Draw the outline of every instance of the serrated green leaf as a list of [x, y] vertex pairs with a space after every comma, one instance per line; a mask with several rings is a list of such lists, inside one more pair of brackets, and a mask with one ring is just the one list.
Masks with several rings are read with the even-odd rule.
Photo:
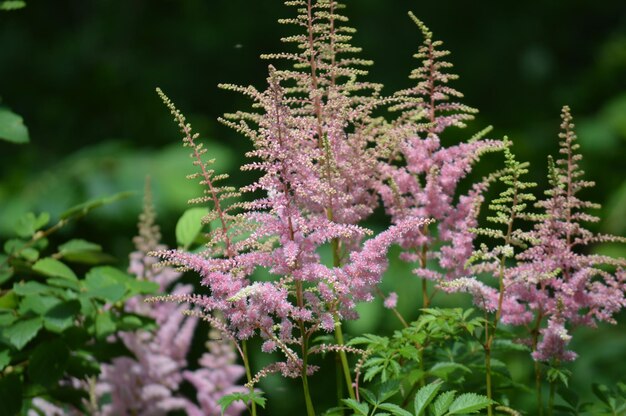
[[[24, 125], [22, 117], [5, 108], [0, 108], [0, 138], [7, 141], [20, 144], [29, 142], [29, 136], [27, 127]], [[18, 8], [22, 2], [14, 1], [5, 1], [0, 3], [0, 7], [4, 10], [12, 10]]]
[[226, 395], [220, 398], [217, 403], [221, 406], [221, 412], [222, 416], [224, 415], [224, 413], [231, 404], [238, 401], [242, 401], [247, 404], [252, 401], [253, 402], [264, 408], [265, 406], [266, 398], [262, 397], [263, 393], [255, 390], [250, 392], [244, 393], [239, 392]]
[[16, 415], [20, 412], [22, 405], [23, 387], [21, 377], [17, 374], [13, 373], [0, 378], [0, 403], [2, 403], [0, 415], [5, 416], [11, 416]]
[[60, 303], [56, 305], [47, 311], [44, 316], [44, 325], [46, 329], [52, 332], [59, 333], [72, 326], [76, 317], [80, 312], [80, 302], [76, 300], [71, 300], [71, 301]]
[[458, 396], [450, 406], [448, 411], [448, 415], [454, 415], [474, 413], [494, 403], [486, 397], [473, 393], [465, 393]]
[[73, 271], [66, 265], [58, 260], [48, 257], [39, 260], [34, 264], [32, 268], [36, 271], [42, 274], [50, 277], [54, 277], [63, 278], [76, 281], [77, 277]]
[[33, 294], [54, 293], [54, 288], [45, 285], [38, 282], [32, 281], [26, 282], [21, 282], [14, 284], [13, 289], [14, 293], [20, 296], [25, 296]]
[[11, 311], [0, 311], [0, 328], [3, 327], [7, 327], [17, 320], [17, 316]]
[[454, 399], [456, 391], [447, 391], [438, 396], [433, 405], [434, 416], [443, 416], [448, 410]]
[[45, 212], [42, 213], [37, 216], [34, 213], [30, 212], [21, 216], [16, 222], [14, 226], [14, 230], [19, 237], [26, 238], [31, 238], [35, 233], [37, 231], [47, 225], [50, 219], [50, 215]]
[[3, 331], [3, 335], [16, 349], [21, 350], [28, 342], [34, 338], [42, 327], [43, 323], [41, 317], [16, 322]]
[[369, 405], [366, 403], [360, 403], [353, 399], [342, 399], [342, 402], [349, 408], [355, 411], [356, 414], [359, 415], [363, 416], [367, 416], [369, 411]]
[[18, 311], [20, 315], [25, 315], [31, 312], [37, 315], [43, 315], [50, 309], [61, 302], [61, 300], [55, 297], [36, 294], [34, 295], [28, 295], [24, 297], [21, 301], [19, 305]]
[[441, 380], [437, 380], [419, 389], [415, 397], [414, 401], [415, 415], [418, 416], [424, 415], [427, 407], [437, 394], [443, 383]]
[[70, 351], [61, 339], [56, 339], [52, 341], [39, 344], [34, 350], [29, 360], [28, 373], [29, 377], [32, 382], [46, 387], [54, 385], [63, 375], [66, 369], [70, 355]]
[[177, 222], [175, 232], [177, 243], [186, 249], [192, 244], [203, 229], [202, 218], [208, 214], [208, 208], [199, 208], [197, 207], [186, 210]]
[[110, 204], [129, 197], [133, 195], [133, 192], [121, 192], [113, 195], [97, 198], [80, 204], [73, 207], [67, 210], [61, 214], [60, 218], [63, 219], [68, 219], [68, 218], [87, 214], [87, 213], [96, 208]]
[[403, 409], [399, 406], [391, 403], [384, 403], [378, 406], [378, 407], [383, 410], [389, 411], [392, 415], [397, 416], [413, 416], [411, 413]]

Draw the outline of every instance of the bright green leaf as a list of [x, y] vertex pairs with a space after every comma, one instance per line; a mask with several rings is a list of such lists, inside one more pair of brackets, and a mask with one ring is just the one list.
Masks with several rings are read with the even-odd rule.
[[262, 396], [263, 394], [262, 392], [254, 390], [254, 391], [245, 393], [237, 392], [222, 396], [217, 402], [220, 406], [222, 415], [223, 416], [225, 412], [231, 404], [238, 401], [242, 401], [247, 404], [252, 401], [260, 406], [264, 408], [267, 399]]
[[208, 214], [208, 208], [190, 208], [184, 212], [180, 219], [177, 222], [175, 231], [177, 243], [185, 248], [188, 248], [198, 236], [202, 230], [203, 225], [202, 222], [202, 218]]
[[384, 403], [378, 406], [378, 407], [383, 410], [389, 411], [392, 415], [397, 416], [413, 416], [411, 413], [403, 409], [399, 406], [391, 403]]
[[456, 398], [450, 406], [448, 411], [448, 415], [453, 415], [474, 413], [489, 406], [493, 402], [484, 396], [478, 395], [474, 393], [465, 393]]
[[353, 399], [342, 399], [342, 402], [349, 408], [355, 411], [357, 415], [366, 416], [368, 415], [369, 411], [369, 407], [367, 403], [360, 403]]
[[[28, 128], [24, 125], [22, 117], [5, 108], [0, 108], [0, 138], [14, 143], [25, 143], [29, 142]], [[9, 10], [16, 8], [21, 2], [9, 1], [0, 2], [0, 9]]]
[[95, 326], [96, 330], [96, 336], [101, 339], [116, 331], [116, 326], [112, 318], [111, 314], [107, 311], [108, 312], [100, 313], [96, 318]]
[[444, 381], [437, 380], [421, 388], [416, 394], [414, 401], [415, 412], [416, 416], [424, 415], [425, 411], [427, 407], [434, 398], [441, 387]]
[[47, 225], [50, 219], [50, 215], [48, 213], [44, 212], [37, 216], [33, 212], [28, 212], [20, 217], [16, 222], [14, 226], [14, 230], [18, 236], [25, 238], [31, 238], [35, 233], [37, 231]]
[[63, 278], [71, 280], [77, 280], [75, 273], [66, 265], [58, 260], [48, 257], [40, 260], [35, 263], [32, 268], [36, 271], [47, 276]]
[[3, 331], [3, 335], [16, 349], [21, 350], [28, 342], [34, 338], [42, 327], [42, 319], [38, 317], [22, 321], [15, 323], [11, 326]]
[[447, 412], [455, 397], [456, 391], [446, 391], [437, 397], [437, 398], [433, 404], [434, 416], [443, 416]]

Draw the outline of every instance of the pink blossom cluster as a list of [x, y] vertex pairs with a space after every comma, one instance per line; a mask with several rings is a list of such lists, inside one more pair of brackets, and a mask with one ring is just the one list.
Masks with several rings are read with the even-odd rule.
[[[373, 144], [380, 130], [371, 112], [384, 102], [377, 96], [380, 86], [358, 80], [365, 72], [361, 67], [369, 62], [351, 57], [359, 49], [349, 46], [350, 30], [343, 29], [344, 18], [337, 13], [338, 3], [334, 1], [290, 1], [298, 10], [298, 18], [283, 20], [304, 28], [306, 34], [285, 38], [285, 42], [295, 42], [304, 53], [267, 55], [272, 59], [286, 59], [295, 62], [294, 69], [278, 70], [270, 66], [266, 89], [228, 85], [222, 87], [242, 93], [253, 100], [256, 112], [242, 112], [226, 115], [222, 121], [251, 140], [255, 148], [247, 156], [255, 158], [242, 169], [261, 171], [261, 178], [241, 190], [252, 195], [253, 201], [229, 205], [214, 182], [224, 178], [215, 174], [200, 157], [202, 149], [184, 118], [165, 96], [161, 94], [181, 128], [186, 146], [191, 147], [197, 174], [206, 190], [204, 200], [213, 206], [211, 217], [220, 223], [220, 240], [209, 245], [221, 244], [224, 248], [198, 254], [177, 250], [162, 251], [157, 254], [166, 262], [197, 271], [209, 295], [172, 295], [174, 299], [199, 305], [206, 312], [219, 311], [225, 321], [225, 330], [234, 338], [245, 340], [256, 334], [264, 338], [263, 351], [281, 350], [287, 361], [274, 368], [286, 375], [297, 376], [313, 368], [303, 368], [299, 350], [305, 351], [309, 338], [318, 331], [333, 332], [342, 320], [356, 318], [355, 305], [361, 301], [369, 301], [386, 268], [389, 245], [420, 233], [429, 221], [416, 215], [396, 219], [394, 226], [370, 239], [365, 239], [371, 232], [359, 225], [377, 206], [378, 150]], [[258, 281], [254, 275], [260, 269], [267, 271], [273, 279]], [[320, 251], [331, 250], [333, 264], [325, 264]], [[234, 205], [242, 211], [237, 215], [227, 214]]]
[[[465, 128], [465, 121], [472, 120], [477, 111], [454, 100], [464, 96], [448, 84], [458, 76], [447, 72], [452, 65], [444, 59], [450, 53], [440, 48], [442, 42], [433, 40], [429, 29], [411, 13], [410, 15], [425, 38], [415, 57], [421, 60], [421, 65], [410, 74], [417, 83], [414, 87], [399, 91], [395, 95], [396, 104], [390, 108], [400, 114], [387, 131], [388, 139], [381, 144], [386, 147], [385, 158], [379, 161], [378, 167], [380, 178], [378, 189], [388, 213], [394, 222], [413, 217], [424, 217], [436, 220], [437, 232], [409, 234], [402, 240], [403, 251], [402, 258], [408, 261], [420, 261], [414, 272], [420, 277], [437, 281], [462, 276], [467, 273], [464, 266], [473, 251], [474, 234], [470, 230], [477, 226], [478, 207], [483, 199], [483, 194], [490, 182], [490, 177], [476, 184], [465, 194], [460, 193], [459, 184], [471, 171], [473, 165], [484, 153], [501, 150], [502, 142], [481, 138], [489, 129], [480, 133], [467, 142], [446, 146], [441, 143], [441, 135], [451, 127]], [[434, 257], [444, 271], [444, 274], [427, 267], [427, 261]]]
[[[236, 383], [245, 371], [237, 364], [233, 345], [216, 340], [210, 340], [207, 344], [209, 350], [200, 358], [198, 370], [189, 371], [187, 357], [199, 319], [183, 314], [189, 305], [168, 303], [148, 304], [139, 296], [126, 301], [125, 308], [128, 312], [155, 319], [157, 326], [156, 331], [121, 332], [117, 335], [133, 355], [113, 359], [112, 363], [102, 365], [102, 372], [99, 378], [97, 391], [99, 396], [110, 395], [110, 402], [101, 407], [100, 415], [136, 414], [141, 415], [165, 415], [174, 410], [182, 410], [191, 415], [221, 415], [221, 410], [216, 401], [226, 394], [247, 391]], [[130, 254], [129, 272], [139, 279], [157, 283], [161, 292], [168, 290], [180, 277], [181, 273], [169, 267], [154, 269], [157, 259], [148, 255], [150, 251], [166, 249], [158, 243], [159, 233], [154, 221], [154, 213], [148, 201], [140, 220], [140, 235], [134, 240], [138, 250]], [[197, 390], [197, 404], [180, 393], [181, 384], [185, 381], [190, 382]], [[174, 295], [181, 296], [190, 294], [194, 288], [190, 285], [176, 284], [171, 291]], [[229, 408], [225, 414], [233, 416], [240, 414], [244, 407], [241, 402]]]

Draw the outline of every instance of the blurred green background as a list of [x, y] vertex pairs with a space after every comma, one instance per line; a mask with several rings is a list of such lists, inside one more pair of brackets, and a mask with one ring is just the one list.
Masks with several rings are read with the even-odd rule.
[[[198, 194], [197, 186], [183, 178], [191, 169], [172, 118], [153, 91], [159, 85], [173, 100], [207, 141], [210, 154], [218, 159], [217, 169], [231, 172], [234, 184], [244, 184], [250, 180], [237, 171], [249, 142], [216, 122], [221, 113], [249, 107], [245, 98], [217, 89], [218, 82], [264, 85], [267, 62], [259, 60], [258, 54], [283, 50], [278, 38], [294, 30], [277, 24], [275, 19], [291, 15], [279, 0], [101, 0], [31, 1], [24, 10], [0, 13], [0, 103], [24, 117], [32, 143], [20, 146], [0, 141], [0, 237], [4, 237], [17, 216], [26, 210], [46, 210], [56, 215], [69, 206], [90, 198], [125, 190], [138, 190], [138, 196], [95, 213], [70, 229], [100, 243], [122, 258], [130, 250], [145, 174], [151, 174], [166, 242], [173, 243], [174, 222], [186, 207], [186, 200]], [[489, 124], [495, 125], [494, 137], [511, 136], [520, 159], [531, 161], [533, 178], [544, 185], [546, 155], [556, 153], [560, 106], [568, 104], [573, 110], [585, 158], [582, 166], [598, 185], [584, 196], [604, 205], [598, 230], [626, 235], [626, 4], [623, 0], [585, 1], [467, 2], [447, 0], [424, 2], [401, 0], [349, 0], [347, 13], [358, 32], [353, 43], [364, 48], [363, 57], [375, 60], [369, 79], [384, 83], [387, 94], [409, 85], [407, 74], [416, 63], [411, 57], [422, 39], [405, 12], [413, 10], [451, 50], [455, 71], [462, 76], [455, 86], [466, 95], [465, 102], [481, 111], [465, 137]], [[586, 391], [590, 380], [613, 382], [623, 377], [626, 367], [626, 326], [620, 325], [597, 332], [579, 331], [573, 347], [583, 356], [576, 362], [573, 383]], [[416, 315], [418, 285], [408, 274], [408, 267], [394, 260], [383, 287], [417, 295], [400, 297], [399, 307], [407, 316]], [[270, 377], [263, 387], [272, 391], [269, 414], [288, 414], [299, 406], [299, 394], [292, 394], [293, 383]], [[389, 331], [390, 315], [379, 306], [363, 308], [363, 317], [348, 328], [348, 332]], [[331, 405], [335, 398], [320, 374], [313, 378], [315, 397]], [[477, 168], [475, 178], [497, 166], [491, 158]], [[521, 380], [529, 374], [522, 356], [515, 367]], [[608, 246], [596, 249], [624, 256], [624, 248]]]

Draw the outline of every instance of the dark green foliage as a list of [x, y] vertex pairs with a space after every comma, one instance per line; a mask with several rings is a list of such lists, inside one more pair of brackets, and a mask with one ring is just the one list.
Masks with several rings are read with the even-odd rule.
[[122, 305], [126, 299], [139, 294], [153, 294], [157, 289], [156, 284], [137, 280], [114, 267], [100, 265], [112, 260], [98, 244], [79, 239], [70, 240], [54, 249], [50, 246], [48, 237], [64, 226], [69, 221], [82, 216], [93, 209], [117, 200], [125, 195], [120, 194], [112, 197], [100, 198], [80, 205], [67, 211], [56, 224], [49, 226], [50, 215], [44, 213], [37, 215], [27, 212], [15, 225], [15, 238], [4, 243], [5, 254], [0, 259], [2, 273], [0, 283], [0, 395], [3, 414], [12, 415], [22, 408], [28, 409], [31, 397], [43, 397], [54, 402], [70, 404], [80, 409], [83, 405], [84, 389], [74, 390], [68, 386], [61, 387], [59, 381], [71, 377], [85, 382], [99, 373], [99, 363], [111, 357], [112, 348], [102, 346], [108, 343], [105, 337], [120, 330], [133, 330], [150, 326], [150, 320], [124, 312]]

